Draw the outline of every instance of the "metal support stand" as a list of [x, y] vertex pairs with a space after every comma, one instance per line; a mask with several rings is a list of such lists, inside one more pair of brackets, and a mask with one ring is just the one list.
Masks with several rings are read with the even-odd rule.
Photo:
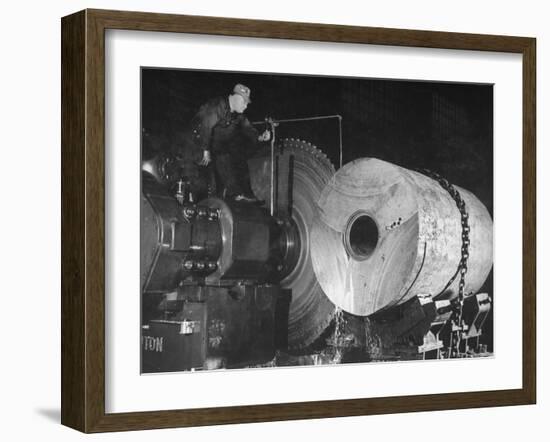
[[256, 121], [251, 124], [256, 125], [264, 124], [267, 122], [270, 124], [274, 123], [278, 126], [280, 123], [303, 122], [308, 121], [312, 121], [328, 119], [338, 119], [339, 143], [339, 167], [341, 168], [343, 164], [343, 153], [342, 130], [342, 121], [343, 117], [337, 113], [333, 115], [321, 116], [306, 117], [300, 118], [286, 119], [276, 120], [272, 118], [267, 118], [263, 121]]
[[265, 122], [270, 125], [271, 129], [271, 146], [270, 144], [271, 152], [271, 159], [270, 182], [271, 189], [270, 208], [270, 215], [274, 217], [275, 207], [275, 199], [276, 187], [278, 184], [275, 174], [275, 150], [276, 128], [279, 123], [271, 118], [266, 118]]
[[337, 114], [333, 115], [286, 119], [276, 120], [270, 117], [266, 117], [264, 121], [258, 121], [252, 122], [253, 125], [268, 124], [270, 127], [272, 135], [271, 140], [271, 159], [270, 182], [271, 190], [270, 197], [270, 213], [272, 217], [274, 215], [276, 204], [275, 205], [276, 191], [278, 185], [275, 170], [275, 150], [276, 132], [275, 128], [281, 123], [302, 122], [338, 118], [339, 144], [339, 167], [341, 168], [343, 164], [343, 154], [342, 131], [342, 116]]

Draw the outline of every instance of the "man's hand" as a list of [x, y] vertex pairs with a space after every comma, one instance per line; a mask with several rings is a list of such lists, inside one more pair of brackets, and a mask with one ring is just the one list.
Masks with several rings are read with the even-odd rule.
[[201, 161], [200, 160], [199, 165], [203, 166], [207, 166], [211, 161], [211, 156], [210, 151], [206, 150], [204, 150], [203, 153], [203, 157]]
[[265, 130], [258, 138], [259, 141], [262, 142], [269, 141], [271, 137], [271, 134], [269, 130]]

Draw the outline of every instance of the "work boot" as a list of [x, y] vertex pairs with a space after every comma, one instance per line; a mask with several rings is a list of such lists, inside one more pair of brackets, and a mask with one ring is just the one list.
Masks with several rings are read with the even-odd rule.
[[257, 205], [262, 205], [266, 202], [262, 200], [258, 200], [256, 197], [252, 196], [247, 196], [243, 194], [239, 194], [234, 197], [234, 200], [238, 202], [242, 202]]

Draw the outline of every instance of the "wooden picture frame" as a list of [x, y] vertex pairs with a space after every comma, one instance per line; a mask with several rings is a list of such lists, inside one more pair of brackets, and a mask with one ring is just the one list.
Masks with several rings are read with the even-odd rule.
[[[536, 402], [536, 120], [536, 42], [533, 38], [315, 24], [99, 10], [85, 10], [62, 18], [62, 366], [62, 424], [86, 432], [100, 432], [347, 416], [531, 404]], [[522, 387], [517, 389], [323, 401], [109, 414], [105, 410], [105, 130], [105, 33], [107, 29], [132, 30], [348, 43], [515, 53], [522, 55], [523, 77], [523, 321]]]

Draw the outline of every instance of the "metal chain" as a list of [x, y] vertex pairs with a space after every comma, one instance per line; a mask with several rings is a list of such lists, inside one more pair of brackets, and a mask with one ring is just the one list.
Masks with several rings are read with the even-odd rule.
[[449, 358], [454, 351], [455, 356], [459, 354], [459, 350], [462, 327], [462, 314], [464, 297], [465, 277], [468, 270], [468, 265], [470, 238], [469, 239], [470, 227], [468, 222], [469, 218], [465, 203], [458, 190], [447, 180], [438, 174], [427, 169], [418, 169], [419, 172], [433, 179], [438, 182], [440, 186], [448, 192], [455, 202], [460, 213], [461, 219], [462, 234], [461, 257], [455, 273], [438, 295], [444, 292], [456, 279], [459, 274], [460, 276], [457, 302], [453, 303], [453, 312], [451, 318], [451, 324], [456, 326], [451, 332], [451, 341], [449, 351]]

